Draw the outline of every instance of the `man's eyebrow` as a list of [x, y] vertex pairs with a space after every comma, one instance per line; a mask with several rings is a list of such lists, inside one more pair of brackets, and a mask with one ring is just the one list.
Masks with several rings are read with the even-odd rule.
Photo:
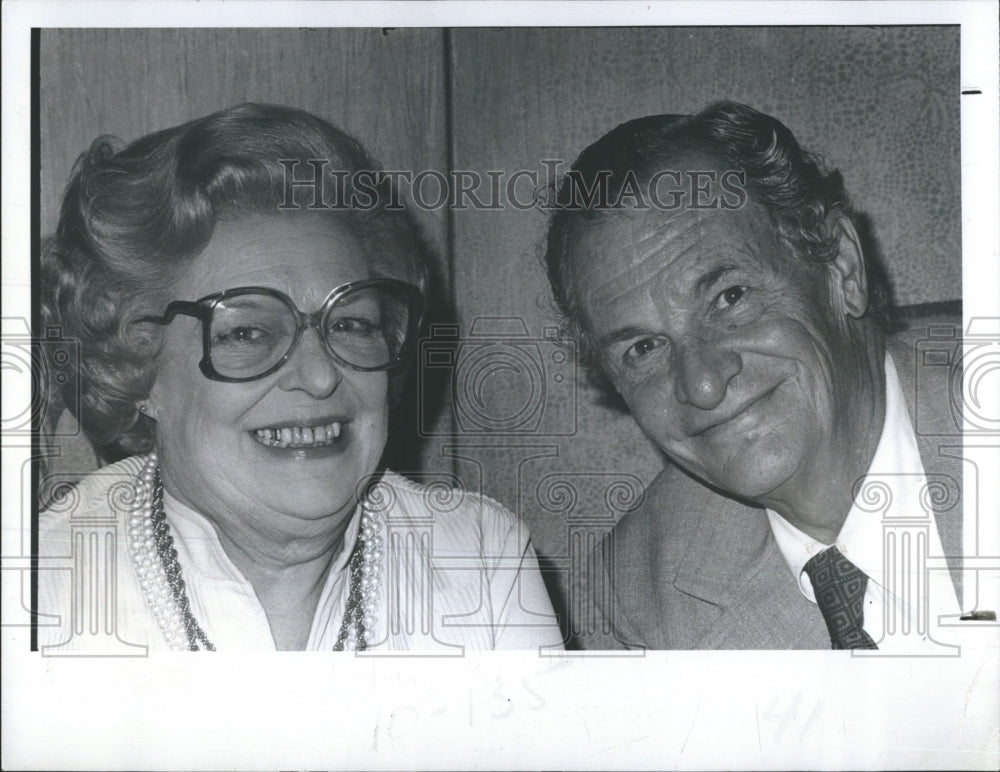
[[634, 326], [626, 326], [612, 331], [600, 337], [598, 343], [600, 347], [607, 346], [611, 344], [648, 334], [647, 330], [643, 328]]
[[694, 288], [696, 293], [700, 293], [712, 287], [720, 278], [726, 274], [739, 269], [741, 267], [733, 263], [724, 263], [704, 273], [696, 280]]

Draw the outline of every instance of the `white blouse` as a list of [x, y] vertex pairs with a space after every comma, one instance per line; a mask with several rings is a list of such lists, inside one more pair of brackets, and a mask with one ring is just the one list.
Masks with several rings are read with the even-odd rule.
[[[496, 501], [457, 489], [419, 485], [389, 471], [381, 479], [378, 526], [384, 548], [374, 633], [368, 647], [373, 653], [415, 650], [444, 654], [460, 654], [464, 648], [490, 649], [562, 648], [562, 639], [525, 525]], [[133, 457], [91, 473], [41, 514], [39, 531], [38, 642], [44, 654], [46, 646], [84, 654], [129, 655], [170, 648], [140, 587], [125, 531], [143, 458]], [[192, 613], [217, 651], [275, 651], [275, 645], [265, 612], [252, 586], [224, 552], [214, 526], [203, 516], [165, 493], [164, 504]], [[332, 650], [340, 631], [349, 589], [348, 560], [360, 531], [361, 510], [359, 506], [346, 531], [343, 549], [333, 562], [315, 612], [306, 650]]]

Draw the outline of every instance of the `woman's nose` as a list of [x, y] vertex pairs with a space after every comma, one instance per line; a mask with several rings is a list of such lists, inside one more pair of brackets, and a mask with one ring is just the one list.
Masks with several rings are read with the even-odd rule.
[[344, 377], [339, 364], [336, 362], [323, 344], [316, 329], [308, 328], [303, 333], [298, 345], [291, 358], [280, 371], [279, 386], [286, 390], [302, 389], [318, 398], [326, 397], [333, 393]]
[[675, 375], [674, 384], [675, 396], [678, 402], [705, 410], [710, 410], [718, 406], [724, 399], [730, 382], [742, 369], [742, 360], [737, 352], [729, 348], [698, 340], [688, 340], [675, 348]]

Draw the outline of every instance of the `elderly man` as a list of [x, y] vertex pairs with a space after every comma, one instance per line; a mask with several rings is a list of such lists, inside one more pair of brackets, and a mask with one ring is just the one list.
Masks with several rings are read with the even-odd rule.
[[[555, 298], [579, 344], [584, 362], [620, 396], [643, 430], [672, 461], [651, 486], [642, 508], [622, 518], [598, 551], [596, 586], [612, 647], [754, 649], [813, 648], [939, 650], [949, 631], [938, 626], [960, 614], [955, 587], [941, 556], [961, 553], [960, 462], [924, 443], [914, 433], [914, 332], [889, 334], [889, 296], [867, 264], [840, 174], [827, 172], [780, 121], [737, 103], [718, 103], [697, 114], [651, 116], [622, 124], [586, 149], [558, 188], [545, 261]], [[947, 411], [944, 387], [918, 396]], [[926, 570], [927, 555], [939, 558], [936, 570]]]

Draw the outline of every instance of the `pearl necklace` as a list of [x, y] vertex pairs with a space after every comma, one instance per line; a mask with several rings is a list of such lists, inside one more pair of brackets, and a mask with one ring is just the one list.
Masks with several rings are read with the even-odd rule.
[[[180, 651], [216, 650], [192, 613], [163, 505], [163, 491], [156, 454], [151, 452], [147, 457], [140, 472], [136, 487], [137, 510], [128, 517], [128, 542], [134, 569], [144, 596], [171, 650]], [[374, 637], [383, 553], [378, 524], [378, 512], [367, 496], [362, 503], [361, 527], [356, 546], [348, 563], [349, 589], [345, 612], [334, 650], [365, 650]]]

